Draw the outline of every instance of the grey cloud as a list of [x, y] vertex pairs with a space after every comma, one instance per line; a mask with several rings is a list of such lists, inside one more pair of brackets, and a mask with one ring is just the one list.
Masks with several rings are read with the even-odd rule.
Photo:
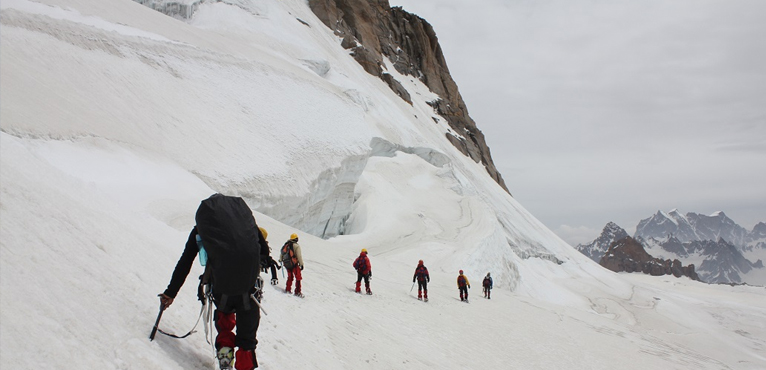
[[452, 73], [474, 119], [486, 137], [496, 163], [515, 197], [552, 230], [600, 230], [607, 221], [613, 221], [627, 229], [659, 209], [677, 208], [701, 213], [722, 210], [743, 225], [766, 221], [766, 159], [766, 1], [664, 0], [623, 1], [563, 0], [465, 1], [461, 0], [394, 0], [391, 5], [401, 5], [428, 20], [435, 28]]

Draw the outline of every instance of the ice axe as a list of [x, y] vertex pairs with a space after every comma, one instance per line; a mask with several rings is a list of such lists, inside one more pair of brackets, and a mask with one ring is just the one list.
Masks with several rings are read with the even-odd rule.
[[160, 301], [160, 305], [159, 312], [149, 337], [150, 341], [154, 341], [153, 340], [158, 330], [158, 326], [165, 308], [162, 302], [163, 301]]

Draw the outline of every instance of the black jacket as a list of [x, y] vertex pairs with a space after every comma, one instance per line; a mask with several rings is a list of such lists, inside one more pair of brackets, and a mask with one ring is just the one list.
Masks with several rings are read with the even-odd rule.
[[[183, 252], [173, 272], [170, 282], [165, 290], [164, 294], [170, 297], [175, 298], [185, 281], [190, 271], [199, 250], [196, 240], [197, 230], [196, 225], [191, 231]], [[259, 238], [261, 260], [270, 259], [268, 244], [260, 231], [256, 228]], [[261, 266], [255, 266], [256, 269]]]

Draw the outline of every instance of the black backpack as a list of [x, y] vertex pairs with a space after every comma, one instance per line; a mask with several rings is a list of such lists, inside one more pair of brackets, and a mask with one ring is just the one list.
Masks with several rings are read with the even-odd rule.
[[207, 264], [211, 271], [214, 291], [218, 294], [231, 295], [239, 295], [249, 293], [253, 288], [259, 275], [260, 257], [260, 248], [257, 224], [250, 209], [242, 198], [227, 196], [220, 194], [215, 194], [201, 202], [195, 217], [198, 232], [208, 256]]

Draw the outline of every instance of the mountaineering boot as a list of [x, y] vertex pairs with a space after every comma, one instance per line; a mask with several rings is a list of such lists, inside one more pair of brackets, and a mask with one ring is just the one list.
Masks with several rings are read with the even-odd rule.
[[234, 359], [234, 353], [233, 348], [229, 347], [221, 347], [217, 352], [217, 358], [219, 362], [219, 366], [221, 370], [228, 370], [232, 369], [232, 363]]
[[271, 279], [271, 285], [277, 285], [278, 283], [278, 279]]

